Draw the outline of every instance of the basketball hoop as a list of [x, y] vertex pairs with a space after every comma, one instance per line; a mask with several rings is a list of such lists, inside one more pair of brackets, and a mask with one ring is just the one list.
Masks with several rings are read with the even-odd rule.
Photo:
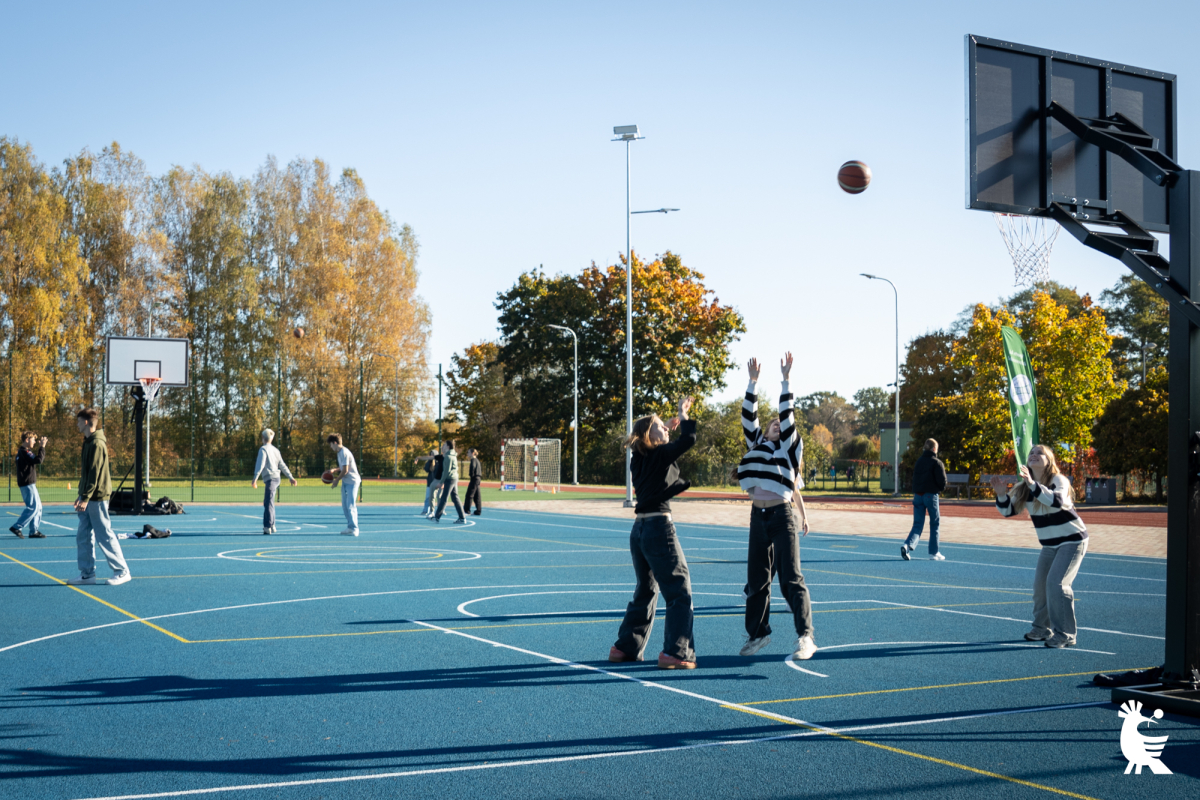
[[155, 399], [162, 384], [162, 379], [158, 378], [143, 377], [138, 379], [143, 389], [145, 400], [148, 404]]
[[1060, 229], [1057, 223], [1046, 218], [1002, 213], [994, 213], [994, 219], [1014, 263], [1014, 284], [1020, 286], [1030, 286], [1048, 281], [1050, 277], [1049, 261], [1052, 248]]

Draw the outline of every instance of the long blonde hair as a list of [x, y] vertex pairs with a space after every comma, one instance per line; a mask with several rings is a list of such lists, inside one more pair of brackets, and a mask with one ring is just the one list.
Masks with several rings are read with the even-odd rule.
[[649, 433], [653, 424], [661, 421], [657, 414], [652, 414], [635, 420], [632, 432], [624, 442], [624, 448], [632, 448], [635, 452], [644, 454], [655, 448], [656, 444], [650, 441]]
[[[1031, 450], [1039, 450], [1046, 456], [1047, 464], [1043, 475], [1037, 482], [1049, 486], [1054, 477], [1061, 474], [1054, 453], [1050, 447], [1043, 445], [1037, 445]], [[1013, 504], [1013, 513], [1018, 513], [1023, 509], [1030, 497], [1030, 491], [1026, 482], [1022, 479], [1011, 492], [1010, 497]]]

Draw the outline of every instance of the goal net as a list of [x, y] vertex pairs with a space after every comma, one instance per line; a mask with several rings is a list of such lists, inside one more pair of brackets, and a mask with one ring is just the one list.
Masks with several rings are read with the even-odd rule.
[[523, 490], [556, 492], [560, 482], [561, 440], [538, 438], [534, 439], [508, 439], [501, 442], [501, 471], [500, 478], [502, 486], [510, 485]]

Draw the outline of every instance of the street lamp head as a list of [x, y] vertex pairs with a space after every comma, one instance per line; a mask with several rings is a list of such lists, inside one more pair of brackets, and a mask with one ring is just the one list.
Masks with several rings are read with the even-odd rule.
[[641, 138], [638, 125], [623, 125], [621, 126], [614, 126], [613, 133], [618, 137], [617, 140], [633, 140]]
[[876, 279], [876, 276], [866, 273], [860, 273], [860, 275], [869, 279]]

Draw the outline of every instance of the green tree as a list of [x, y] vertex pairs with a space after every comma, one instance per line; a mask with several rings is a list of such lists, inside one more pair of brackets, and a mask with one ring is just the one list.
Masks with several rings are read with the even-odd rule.
[[868, 387], [857, 391], [854, 395], [853, 400], [854, 407], [858, 413], [858, 420], [857, 429], [859, 433], [870, 437], [879, 436], [880, 423], [886, 421], [891, 417], [892, 399], [892, 394], [881, 387]]
[[1150, 370], [1167, 365], [1168, 346], [1169, 304], [1145, 282], [1134, 275], [1122, 275], [1115, 287], [1105, 290], [1101, 295], [1101, 302], [1110, 327], [1117, 334], [1111, 353], [1120, 377], [1133, 383], [1141, 384]]
[[1168, 439], [1168, 378], [1166, 368], [1156, 367], [1149, 372], [1144, 383], [1127, 389], [1121, 396], [1110, 402], [1095, 425], [1094, 438], [1100, 469], [1110, 475], [1137, 473], [1143, 478], [1153, 475], [1156, 481], [1156, 498], [1161, 500], [1163, 495], [1163, 479], [1167, 473]]
[[[946, 331], [938, 330], [915, 338], [908, 344], [905, 361], [901, 367], [901, 419], [907, 421], [914, 421], [930, 408], [933, 400], [937, 398], [953, 397], [962, 391], [963, 377], [955, 368], [952, 358], [957, 337]], [[889, 410], [893, 409], [894, 395], [889, 400]]]

